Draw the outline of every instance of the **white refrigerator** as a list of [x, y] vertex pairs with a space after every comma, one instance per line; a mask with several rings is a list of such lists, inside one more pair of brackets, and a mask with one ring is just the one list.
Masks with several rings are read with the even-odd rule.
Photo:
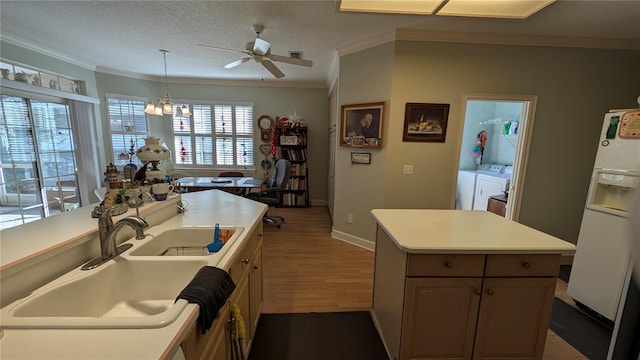
[[584, 212], [567, 292], [573, 299], [614, 322], [623, 289], [630, 260], [630, 252], [628, 215], [633, 191], [640, 188], [640, 110], [628, 110], [626, 111], [613, 111], [605, 115], [596, 159]]

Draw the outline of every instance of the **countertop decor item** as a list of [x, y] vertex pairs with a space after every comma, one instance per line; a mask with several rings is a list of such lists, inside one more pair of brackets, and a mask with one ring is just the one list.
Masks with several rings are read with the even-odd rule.
[[170, 151], [161, 145], [160, 144], [160, 139], [155, 137], [149, 137], [145, 139], [145, 145], [137, 150], [136, 155], [142, 162], [149, 162], [152, 164], [152, 168], [146, 170], [146, 179], [150, 181], [157, 179], [161, 180], [165, 178], [165, 171], [157, 168], [159, 162], [170, 158]]
[[[151, 115], [156, 115], [160, 116], [165, 115], [174, 115], [174, 100], [169, 96], [168, 89], [167, 71], [166, 58], [166, 54], [170, 51], [161, 49], [159, 51], [163, 54], [164, 64], [164, 71], [165, 87], [166, 95], [159, 101], [157, 105], [150, 102], [146, 104], [144, 112]], [[176, 110], [177, 116], [189, 117], [191, 113], [187, 105], [183, 105]]]

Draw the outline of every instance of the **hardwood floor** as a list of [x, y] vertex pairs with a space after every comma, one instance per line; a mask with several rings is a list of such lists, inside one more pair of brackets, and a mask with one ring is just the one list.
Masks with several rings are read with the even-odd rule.
[[286, 220], [281, 229], [265, 224], [265, 230], [263, 246], [263, 264], [264, 300], [263, 313], [323, 312], [361, 310], [368, 310], [371, 305], [373, 278], [373, 267], [374, 257], [371, 251], [330, 238], [331, 225], [328, 209], [324, 207], [313, 207], [309, 208], [281, 208], [269, 209], [270, 213], [284, 216]]
[[[374, 255], [372, 251], [331, 238], [331, 222], [328, 210], [324, 205], [308, 208], [281, 208], [269, 209], [269, 213], [284, 216], [286, 220], [280, 229], [265, 224], [263, 247], [263, 266], [264, 296], [263, 313], [335, 312], [340, 311], [369, 310], [371, 306], [373, 279]], [[588, 359], [564, 341], [552, 331], [548, 331], [543, 360], [580, 360]], [[566, 283], [559, 279], [555, 294], [561, 298], [566, 288]]]

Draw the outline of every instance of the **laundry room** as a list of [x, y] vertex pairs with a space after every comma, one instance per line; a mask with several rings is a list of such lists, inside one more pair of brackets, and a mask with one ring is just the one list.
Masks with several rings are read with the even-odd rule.
[[468, 99], [466, 103], [465, 121], [461, 146], [456, 198], [456, 209], [467, 210], [486, 210], [511, 218], [512, 216], [508, 210], [512, 200], [508, 197], [514, 186], [514, 170], [518, 169], [518, 149], [523, 147], [519, 142], [524, 122], [527, 118], [530, 101], [519, 101], [504, 99]]

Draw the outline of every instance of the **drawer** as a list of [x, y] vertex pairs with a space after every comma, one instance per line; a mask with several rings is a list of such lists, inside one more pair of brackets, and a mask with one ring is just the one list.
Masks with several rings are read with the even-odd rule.
[[560, 254], [540, 255], [514, 254], [508, 255], [488, 255], [485, 276], [506, 277], [521, 277], [544, 276], [550, 276], [554, 277], [558, 275], [560, 263]]
[[425, 276], [468, 277], [481, 277], [484, 271], [485, 255], [478, 255], [466, 254], [462, 255], [456, 254], [408, 254], [407, 265], [407, 276]]

